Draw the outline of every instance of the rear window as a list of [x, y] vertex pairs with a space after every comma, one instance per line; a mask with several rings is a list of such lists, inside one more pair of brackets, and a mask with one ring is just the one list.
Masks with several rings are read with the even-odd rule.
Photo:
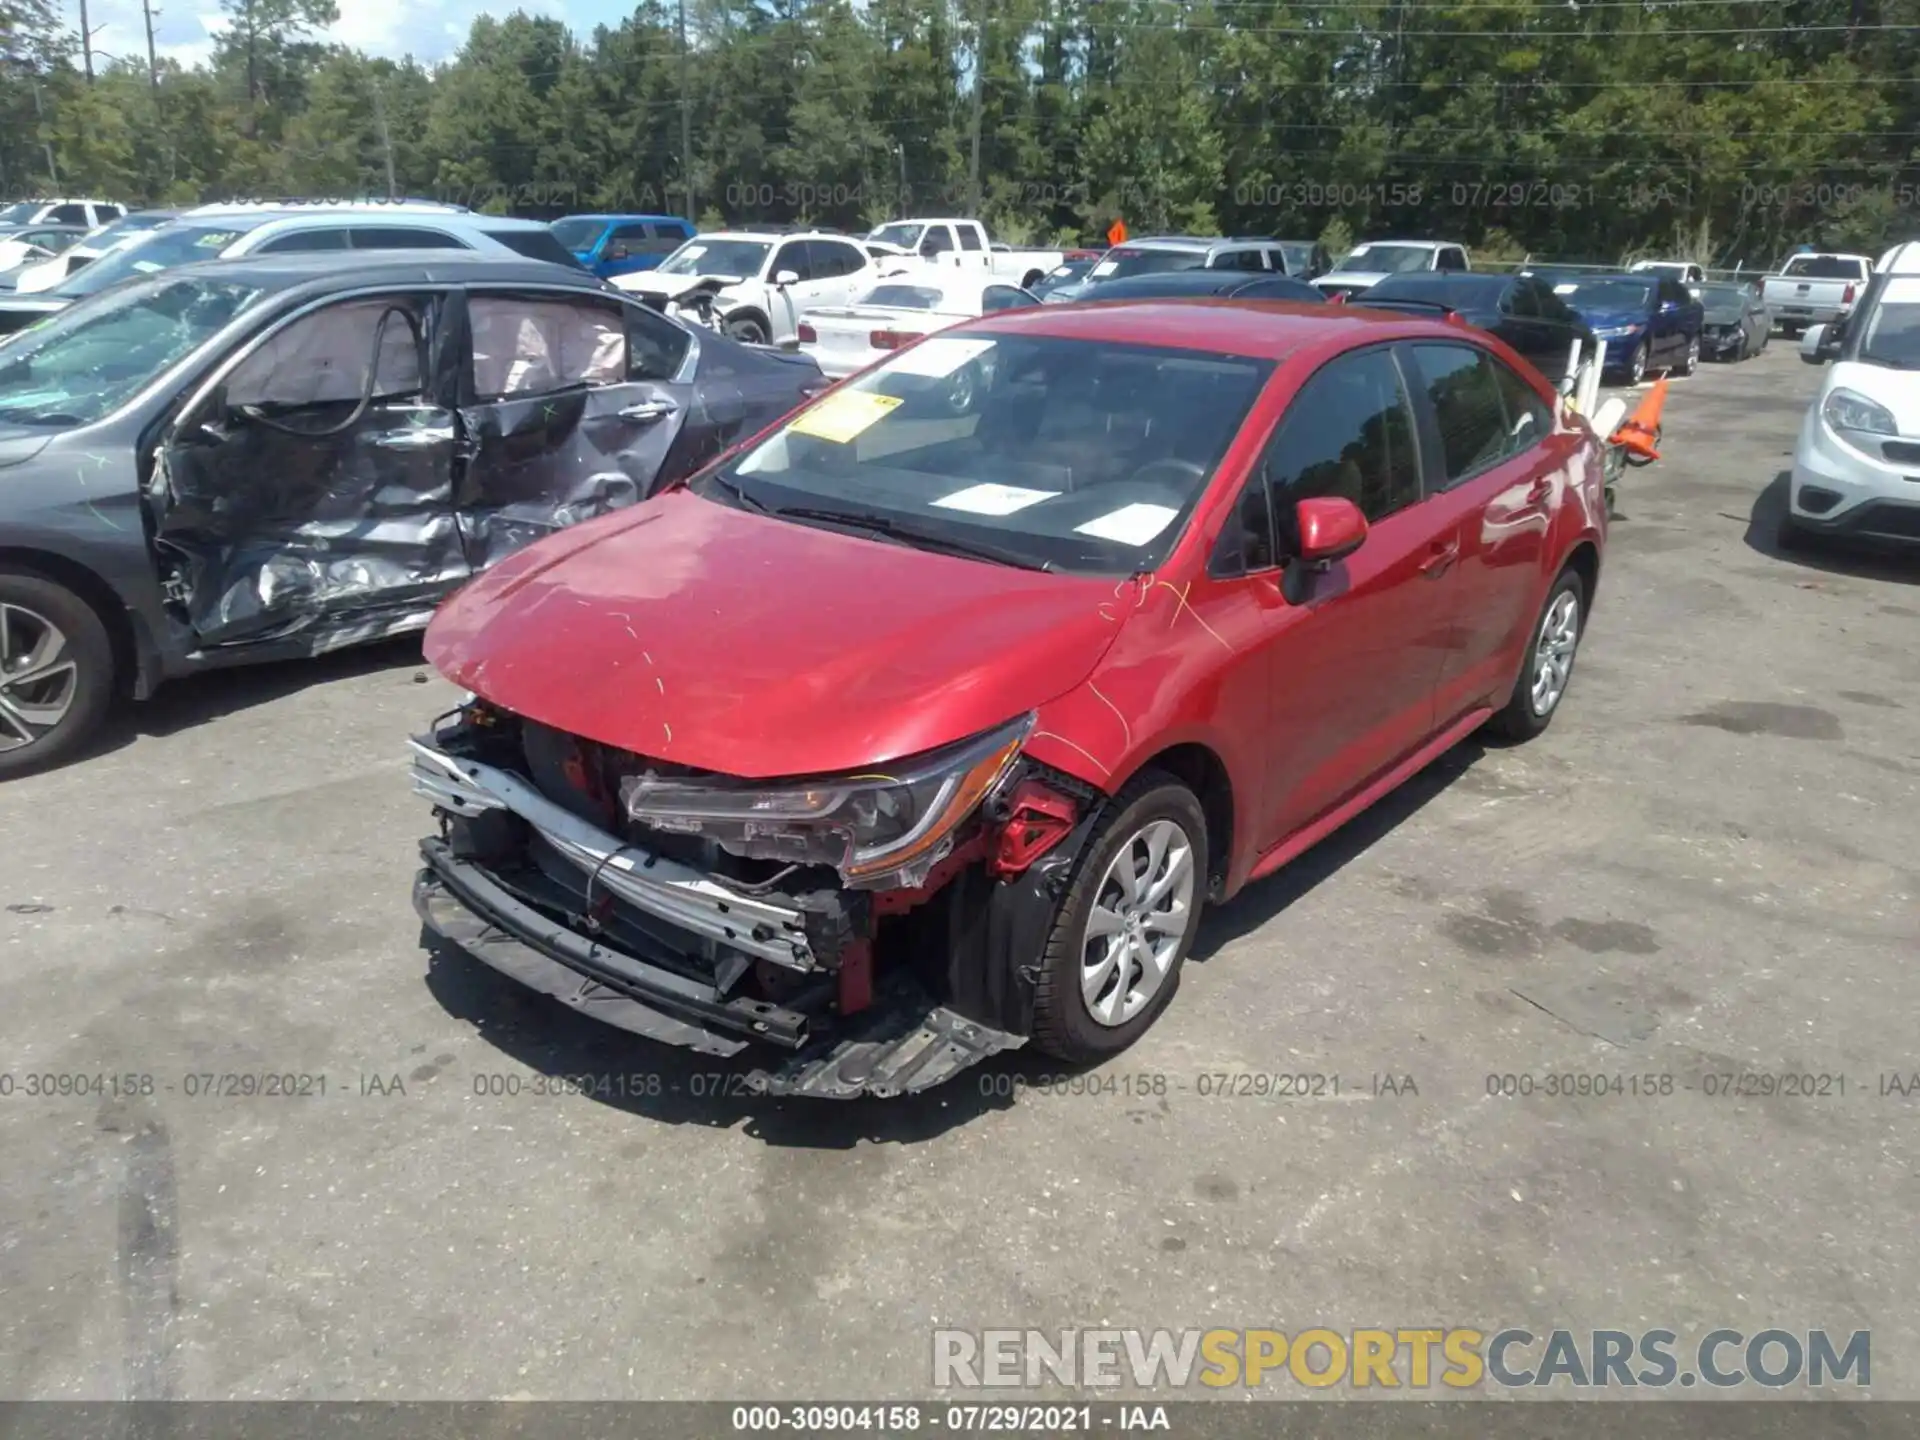
[[496, 230], [488, 229], [481, 233], [525, 257], [563, 265], [577, 270], [585, 268], [549, 229], [502, 229]]
[[1781, 273], [1791, 276], [1806, 278], [1861, 280], [1866, 279], [1866, 267], [1863, 261], [1833, 256], [1799, 256], [1789, 261]]
[[878, 286], [867, 294], [859, 303], [865, 305], [896, 308], [934, 310], [941, 304], [942, 293], [939, 289], [896, 284]]
[[1204, 268], [1207, 257], [1205, 251], [1145, 249], [1121, 247], [1108, 252], [1089, 272], [1089, 279], [1101, 281], [1169, 271]]

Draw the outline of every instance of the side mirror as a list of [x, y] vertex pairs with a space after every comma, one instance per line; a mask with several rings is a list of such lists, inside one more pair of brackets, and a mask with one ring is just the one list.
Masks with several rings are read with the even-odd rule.
[[778, 287], [784, 287], [793, 285], [799, 282], [799, 276], [796, 271], [789, 269], [783, 269], [775, 274], [773, 278], [774, 284]]
[[1806, 363], [1817, 365], [1822, 363], [1828, 356], [1822, 353], [1829, 331], [1829, 326], [1825, 324], [1816, 324], [1808, 328], [1802, 337], [1800, 347], [1800, 358]]
[[1325, 570], [1333, 563], [1355, 552], [1365, 541], [1368, 527], [1363, 513], [1352, 501], [1338, 497], [1318, 497], [1299, 501], [1294, 509], [1300, 542], [1299, 558], [1316, 570]]

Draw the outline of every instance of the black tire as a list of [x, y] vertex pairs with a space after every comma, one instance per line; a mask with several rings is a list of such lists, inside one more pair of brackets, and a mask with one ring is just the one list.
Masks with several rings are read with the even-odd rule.
[[1785, 552], [1803, 552], [1812, 547], [1814, 540], [1812, 533], [1794, 517], [1790, 509], [1782, 512], [1776, 524], [1775, 539], [1777, 548]]
[[769, 343], [768, 325], [756, 315], [749, 314], [736, 317], [729, 317], [723, 321], [723, 328], [728, 337], [742, 343], [764, 345]]
[[[18, 703], [8, 705], [11, 714], [0, 713], [0, 764], [0, 780], [56, 766], [68, 760], [93, 737], [113, 705], [116, 683], [113, 649], [106, 627], [90, 604], [66, 588], [33, 572], [0, 568], [0, 606], [6, 609], [11, 648], [28, 645], [34, 626], [52, 625], [65, 639], [60, 655], [73, 662], [70, 689], [61, 685], [60, 676], [43, 682], [31, 694], [45, 705], [65, 696], [65, 713], [46, 729], [22, 722]], [[28, 698], [9, 689], [10, 683], [0, 676], [0, 704]], [[7, 645], [0, 644], [0, 664], [6, 663]]]
[[[1531, 740], [1546, 730], [1570, 686], [1572, 672], [1577, 661], [1578, 642], [1585, 637], [1586, 599], [1584, 583], [1578, 572], [1570, 568], [1563, 570], [1548, 593], [1535, 624], [1530, 631], [1524, 659], [1508, 702], [1488, 722], [1487, 728], [1497, 736], [1517, 743]], [[1561, 597], [1570, 592], [1574, 598], [1576, 628], [1574, 647], [1567, 659], [1567, 672], [1560, 689], [1543, 713], [1536, 707], [1532, 684], [1537, 667], [1543, 629]]]
[[1746, 360], [1750, 357], [1749, 341], [1743, 330], [1737, 340], [1732, 362], [1737, 364]]
[[[1070, 1064], [1092, 1063], [1119, 1053], [1134, 1043], [1163, 1012], [1177, 991], [1181, 970], [1195, 936], [1208, 887], [1207, 818], [1192, 790], [1164, 771], [1143, 770], [1110, 803], [1107, 814], [1090, 837], [1076, 867], [1072, 884], [1060, 903], [1044, 953], [1036, 987], [1032, 1037], [1036, 1050]], [[1184, 832], [1190, 847], [1195, 886], [1184, 933], [1160, 987], [1137, 1015], [1117, 1026], [1107, 1026], [1092, 1017], [1080, 984], [1085, 928], [1111, 863], [1142, 829], [1158, 820], [1172, 820]]]
[[1781, 337], [1792, 340], [1798, 339], [1802, 332], [1802, 327], [1796, 325], [1783, 323], [1780, 328]]

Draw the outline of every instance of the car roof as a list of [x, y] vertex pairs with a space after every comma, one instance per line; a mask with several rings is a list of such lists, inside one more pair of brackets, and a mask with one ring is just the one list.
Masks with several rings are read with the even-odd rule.
[[690, 223], [683, 217], [664, 214], [633, 212], [583, 212], [563, 216], [549, 224], [557, 224], [565, 220], [580, 220], [614, 222], [650, 222], [663, 221], [678, 224]]
[[[1226, 293], [1247, 285], [1272, 280], [1287, 280], [1291, 278], [1276, 272], [1258, 272], [1224, 269], [1194, 269], [1115, 278], [1103, 282], [1089, 294], [1102, 300], [1123, 300], [1130, 297], [1153, 298], [1162, 295], [1173, 297], [1189, 294], [1200, 296]], [[1309, 288], [1304, 281], [1298, 281], [1299, 286]]]
[[620, 295], [616, 289], [589, 272], [550, 262], [484, 252], [449, 250], [424, 251], [368, 251], [358, 254], [350, 268], [343, 268], [338, 252], [316, 251], [272, 253], [194, 262], [154, 272], [151, 278], [174, 277], [214, 278], [273, 291], [348, 289], [366, 285], [517, 282], [566, 287], [599, 294]]
[[1446, 248], [1461, 248], [1457, 242], [1394, 238], [1388, 237], [1359, 241], [1352, 247], [1355, 251], [1390, 245], [1411, 248], [1431, 249]]
[[1000, 312], [968, 325], [968, 330], [1023, 330], [1046, 336], [1115, 344], [1136, 344], [1277, 361], [1305, 347], [1335, 347], [1346, 338], [1386, 339], [1406, 337], [1460, 338], [1463, 332], [1457, 324], [1349, 306], [1199, 297], [1175, 299], [1149, 299], [1034, 306]]

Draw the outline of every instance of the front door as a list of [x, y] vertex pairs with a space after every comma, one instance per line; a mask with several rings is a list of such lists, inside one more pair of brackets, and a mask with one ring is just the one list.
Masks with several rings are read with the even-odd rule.
[[[1277, 553], [1287, 613], [1276, 628], [1270, 673], [1272, 715], [1262, 848], [1267, 848], [1342, 802], [1426, 741], [1433, 731], [1435, 686], [1445, 654], [1452, 559], [1436, 532], [1433, 507], [1422, 500], [1420, 451], [1408, 389], [1392, 347], [1376, 346], [1332, 360], [1313, 375], [1293, 398], [1262, 459], [1275, 519]], [[1357, 552], [1316, 574], [1299, 559], [1295, 507], [1304, 498], [1339, 495], [1356, 503], [1369, 520], [1369, 534]]]
[[278, 322], [243, 348], [217, 385], [171, 427], [158, 452], [148, 495], [168, 592], [202, 646], [213, 647], [307, 634], [321, 647], [330, 635], [366, 635], [416, 620], [469, 572], [453, 519], [452, 488], [456, 434], [449, 399], [432, 384], [443, 297], [416, 292], [333, 301]]
[[679, 376], [691, 340], [685, 331], [641, 306], [589, 291], [546, 292], [473, 289], [465, 300], [471, 346], [459, 412], [462, 454], [453, 501], [466, 558], [475, 573], [557, 529], [633, 504], [653, 491], [688, 426], [695, 393]]

